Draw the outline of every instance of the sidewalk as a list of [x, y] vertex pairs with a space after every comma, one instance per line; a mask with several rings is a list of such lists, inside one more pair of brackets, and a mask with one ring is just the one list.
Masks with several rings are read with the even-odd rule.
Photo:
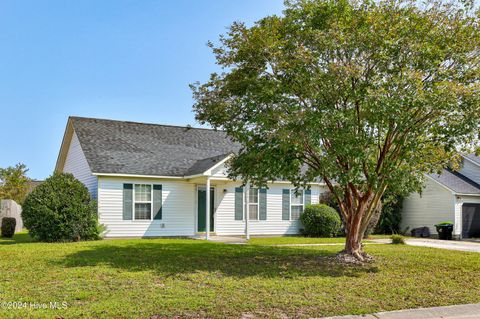
[[349, 316], [344, 316], [326, 317], [322, 319], [406, 319], [404, 318], [411, 319], [475, 319], [480, 318], [480, 304], [469, 304], [467, 305], [460, 305], [440, 307], [412, 309], [388, 312], [381, 312], [367, 315]]

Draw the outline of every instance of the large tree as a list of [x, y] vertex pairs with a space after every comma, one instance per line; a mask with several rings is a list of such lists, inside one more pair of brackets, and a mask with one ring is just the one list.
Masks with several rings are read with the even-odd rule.
[[17, 203], [22, 204], [26, 197], [28, 193], [30, 186], [30, 179], [25, 175], [28, 171], [26, 165], [19, 163], [14, 166], [12, 166], [5, 168], [0, 168], [0, 199], [11, 199], [17, 202]]
[[230, 163], [230, 176], [261, 185], [279, 178], [290, 180], [298, 187], [303, 187], [309, 182], [322, 179], [335, 197], [346, 225], [347, 239], [344, 252], [363, 260], [365, 255], [362, 249], [361, 240], [372, 215], [387, 187], [394, 193], [420, 189], [426, 173], [437, 171], [450, 164], [460, 149], [471, 147], [477, 138], [480, 112], [479, 85], [480, 40], [479, 15], [471, 2], [454, 3], [403, 1], [300, 0], [287, 1], [283, 16], [269, 16], [248, 27], [242, 23], [234, 23], [216, 45], [210, 43], [222, 72], [212, 74], [209, 81], [192, 85], [197, 120], [223, 130], [243, 147]]

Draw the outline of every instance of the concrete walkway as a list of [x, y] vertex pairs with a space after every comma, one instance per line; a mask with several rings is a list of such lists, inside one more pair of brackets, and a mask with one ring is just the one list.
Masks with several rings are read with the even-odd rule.
[[[480, 252], [480, 243], [476, 242], [467, 241], [449, 240], [444, 240], [421, 238], [409, 238], [405, 240], [407, 245], [417, 246], [437, 248], [443, 249], [463, 251], [472, 252]], [[380, 243], [389, 243], [392, 241], [389, 239], [374, 239], [373, 242]]]
[[[241, 237], [229, 236], [221, 236], [213, 235], [215, 236], [210, 236], [210, 237], [209, 241], [213, 242], [217, 242], [231, 244], [246, 244], [246, 239]], [[205, 240], [205, 237], [203, 236], [197, 236], [199, 237], [195, 237], [195, 239], [201, 240]]]
[[441, 307], [427, 308], [411, 309], [388, 312], [381, 312], [367, 315], [351, 316], [346, 316], [326, 317], [322, 319], [476, 319], [480, 318], [480, 304], [470, 304], [468, 305], [461, 305]]
[[[480, 252], [480, 243], [467, 241], [450, 241], [434, 239], [420, 238], [407, 238], [406, 241], [407, 245], [417, 246], [437, 248], [443, 249], [473, 252]], [[228, 236], [222, 236], [212, 235], [209, 240], [213, 242], [218, 242], [230, 244], [246, 244], [246, 239], [242, 237]], [[311, 243], [309, 244], [270, 244], [266, 246], [285, 247], [319, 246], [343, 246], [345, 243]], [[386, 238], [384, 239], [371, 239], [363, 241], [365, 245], [378, 244], [387, 244], [391, 243], [391, 239]], [[199, 236], [195, 239], [204, 240], [205, 236]]]

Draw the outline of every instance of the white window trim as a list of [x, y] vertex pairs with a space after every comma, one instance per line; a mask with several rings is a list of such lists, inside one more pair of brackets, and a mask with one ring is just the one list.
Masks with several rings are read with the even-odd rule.
[[[133, 193], [132, 208], [133, 214], [132, 219], [133, 221], [144, 222], [153, 221], [153, 184], [149, 183], [133, 183]], [[142, 204], [150, 203], [151, 207], [150, 208], [151, 211], [150, 216], [151, 214], [150, 219], [137, 219], [135, 218], [136, 214], [135, 209], [135, 204], [137, 203]], [[135, 194], [135, 190], [137, 185], [150, 185], [150, 201], [136, 201]]]
[[290, 196], [289, 215], [289, 220], [291, 221], [300, 220], [298, 219], [292, 219], [292, 206], [302, 206], [302, 213], [303, 213], [305, 206], [305, 190], [303, 189], [301, 190], [302, 194], [302, 204], [292, 204], [292, 194], [295, 194], [295, 188], [291, 188], [293, 189], [290, 189]]
[[[259, 208], [260, 196], [259, 198], [260, 192], [260, 188], [250, 187], [249, 191], [248, 192], [247, 201], [247, 205], [255, 205], [257, 206], [257, 218], [255, 219], [251, 219], [249, 215], [249, 221], [253, 221], [256, 222], [260, 220], [259, 217]], [[250, 193], [252, 189], [252, 188], [257, 190], [257, 203], [250, 203]], [[249, 207], [249, 214], [250, 212], [250, 206]]]

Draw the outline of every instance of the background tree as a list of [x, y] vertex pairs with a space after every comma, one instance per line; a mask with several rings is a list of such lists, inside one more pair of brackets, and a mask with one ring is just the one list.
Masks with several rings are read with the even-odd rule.
[[430, 1], [419, 6], [415, 1], [393, 1], [301, 0], [287, 1], [284, 16], [269, 16], [248, 27], [242, 23], [234, 23], [216, 46], [211, 43], [217, 62], [224, 70], [219, 74], [213, 73], [207, 83], [192, 85], [197, 120], [225, 130], [230, 137], [243, 146], [230, 163], [230, 175], [259, 185], [278, 178], [290, 179], [298, 188], [320, 177], [335, 196], [346, 224], [347, 240], [344, 252], [362, 260], [365, 256], [360, 242], [375, 208], [388, 187], [393, 193], [420, 189], [425, 173], [439, 171], [453, 160], [460, 146], [467, 148], [476, 140], [479, 124], [479, 61], [480, 45], [479, 14], [471, 3], [445, 3]]
[[402, 215], [402, 208], [403, 204], [404, 196], [396, 194], [388, 194], [387, 190], [387, 194], [383, 196], [382, 201], [382, 213], [378, 222], [375, 229], [375, 233], [380, 234], [399, 234], [406, 230], [400, 228]]
[[13, 167], [0, 168], [0, 199], [10, 199], [14, 200], [21, 205], [25, 199], [28, 193], [30, 185], [30, 180], [25, 174], [29, 171], [24, 164], [20, 163]]

